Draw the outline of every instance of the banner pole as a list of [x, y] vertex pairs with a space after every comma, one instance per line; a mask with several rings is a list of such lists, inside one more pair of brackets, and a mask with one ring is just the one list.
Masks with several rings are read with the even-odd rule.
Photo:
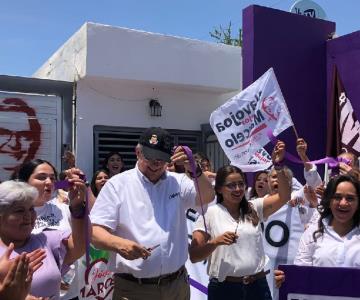
[[299, 136], [294, 123], [289, 110], [286, 103], [285, 98], [284, 100], [285, 106], [291, 121], [293, 125], [292, 126], [294, 132], [297, 140], [298, 138], [299, 140]]
[[292, 127], [296, 137], [296, 139], [299, 139], [299, 136], [294, 123], [293, 120], [293, 119], [288, 108], [285, 98], [284, 101], [285, 107], [292, 123], [293, 124]]
[[324, 180], [325, 186], [326, 186], [329, 180], [329, 170], [328, 166], [329, 167], [327, 163], [325, 165], [324, 176]]
[[[296, 138], [297, 139], [299, 139], [299, 135], [298, 134], [295, 126], [292, 120], [293, 125], [292, 126], [292, 127], [294, 131]], [[290, 117], [291, 119], [291, 116]]]
[[294, 124], [293, 119], [291, 115], [287, 104], [285, 99], [283, 95], [275, 74], [273, 69], [272, 71], [273, 71], [274, 78], [275, 76], [276, 86], [278, 90], [279, 90], [280, 94], [282, 97], [286, 109], [290, 119], [293, 125], [292, 126], [294, 132], [297, 140], [298, 138], [299, 140], [299, 136]]

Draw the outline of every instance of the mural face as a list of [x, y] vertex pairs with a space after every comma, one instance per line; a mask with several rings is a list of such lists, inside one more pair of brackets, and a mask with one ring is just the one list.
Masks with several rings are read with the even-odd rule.
[[9, 179], [21, 164], [27, 161], [34, 159], [41, 143], [41, 126], [37, 118], [35, 110], [29, 106], [25, 101], [19, 98], [5, 98], [0, 101], [0, 164], [1, 180]]

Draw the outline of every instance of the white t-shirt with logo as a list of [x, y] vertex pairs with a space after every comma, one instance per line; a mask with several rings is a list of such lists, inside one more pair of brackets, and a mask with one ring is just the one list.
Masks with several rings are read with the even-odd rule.
[[[32, 233], [37, 233], [41, 232], [45, 230], [52, 230], [71, 231], [71, 214], [69, 209], [69, 205], [62, 203], [58, 202], [56, 197], [39, 207], [34, 207], [37, 214], [37, 218]], [[65, 295], [61, 296], [61, 299], [65, 300], [75, 298], [78, 294], [78, 265], [76, 260], [73, 264], [75, 268], [75, 277], [72, 281], [69, 289]]]
[[37, 233], [41, 232], [45, 229], [64, 230], [71, 230], [71, 216], [68, 204], [57, 202], [56, 197], [43, 205], [39, 207], [34, 207], [37, 214], [37, 219], [36, 219], [34, 228], [32, 233]]

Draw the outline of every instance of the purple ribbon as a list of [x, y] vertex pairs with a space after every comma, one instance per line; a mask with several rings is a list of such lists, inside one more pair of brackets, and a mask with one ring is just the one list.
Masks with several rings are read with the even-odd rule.
[[[85, 225], [86, 249], [86, 268], [89, 268], [90, 264], [90, 236], [89, 231], [91, 224], [89, 221], [89, 195], [88, 188], [86, 188], [85, 201]], [[86, 182], [86, 177], [84, 181]]]
[[[202, 198], [200, 192], [199, 186], [198, 179], [196, 176], [196, 167], [195, 161], [193, 157], [192, 152], [190, 148], [186, 146], [181, 146], [183, 149], [189, 160], [191, 168], [192, 174], [194, 174], [195, 176], [194, 181], [195, 179], [195, 186], [197, 193], [199, 197], [201, 207], [201, 211], [204, 224], [205, 232], [207, 232], [207, 228], [205, 220], [203, 204]], [[199, 282], [193, 279], [189, 276], [189, 282], [191, 286], [192, 286], [201, 292], [207, 295], [208, 291], [207, 287], [203, 285]]]
[[201, 292], [207, 295], [208, 294], [208, 290], [207, 287], [198, 282], [190, 277], [189, 278], [189, 282], [191, 286], [192, 286]]
[[[72, 182], [71, 184], [68, 180], [61, 180], [63, 181], [58, 181], [54, 183], [54, 188], [57, 189], [66, 189], [71, 187], [72, 186]], [[79, 177], [81, 179], [86, 182], [86, 176], [84, 174], [80, 174]]]
[[207, 228], [205, 220], [204, 212], [203, 203], [200, 191], [198, 179], [196, 176], [196, 166], [195, 161], [193, 157], [192, 152], [190, 148], [186, 146], [181, 146], [183, 149], [189, 160], [192, 172], [192, 174], [196, 177], [194, 178], [195, 182], [195, 187], [200, 200], [201, 212], [203, 220], [205, 231], [207, 234]]
[[[89, 217], [89, 204], [88, 189], [86, 189], [85, 198], [85, 228], [86, 248], [86, 267], [88, 268], [90, 264], [90, 244], [89, 227], [89, 225], [90, 227], [88, 215]], [[71, 187], [73, 185], [67, 180], [61, 180], [63, 181], [58, 181], [54, 183], [54, 188], [57, 189], [67, 189]], [[80, 180], [81, 179], [85, 182], [87, 181], [85, 175], [81, 174], [79, 176]]]
[[[308, 163], [316, 165], [321, 164], [325, 164], [326, 162], [329, 166], [329, 168], [334, 168], [338, 167], [340, 162], [345, 162], [343, 163], [349, 164], [350, 162], [348, 159], [340, 157], [338, 158], [329, 157], [325, 157], [325, 158], [307, 162]], [[286, 152], [285, 157], [286, 159], [295, 163], [303, 164], [304, 162], [295, 156], [290, 153]], [[276, 144], [278, 140], [276, 138], [273, 134], [271, 130], [268, 130], [267, 133], [268, 138], [270, 139], [271, 143], [275, 145]]]
[[66, 180], [61, 180], [63, 181], [56, 181], [54, 184], [54, 189], [66, 189], [71, 187], [72, 186], [70, 182]]

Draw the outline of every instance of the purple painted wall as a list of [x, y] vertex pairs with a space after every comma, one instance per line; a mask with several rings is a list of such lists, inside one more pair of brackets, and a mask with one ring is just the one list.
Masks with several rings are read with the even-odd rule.
[[328, 95], [328, 99], [330, 99], [332, 74], [334, 64], [336, 64], [345, 89], [353, 107], [358, 119], [360, 120], [360, 30], [334, 39], [327, 42], [327, 65], [328, 73], [327, 71]]
[[[243, 87], [248, 86], [265, 72], [268, 68], [273, 67], [297, 130], [300, 136], [305, 138], [309, 145], [309, 158], [314, 159], [324, 157], [326, 146], [326, 109], [327, 89], [326, 74], [327, 70], [326, 59], [326, 42], [330, 34], [335, 32], [335, 23], [294, 14], [260, 6], [250, 6], [243, 10]], [[289, 128], [279, 137], [287, 143], [287, 148], [289, 152], [296, 154], [295, 146], [296, 138], [293, 130]], [[295, 172], [299, 180], [303, 181], [302, 166], [289, 163], [288, 164]]]

